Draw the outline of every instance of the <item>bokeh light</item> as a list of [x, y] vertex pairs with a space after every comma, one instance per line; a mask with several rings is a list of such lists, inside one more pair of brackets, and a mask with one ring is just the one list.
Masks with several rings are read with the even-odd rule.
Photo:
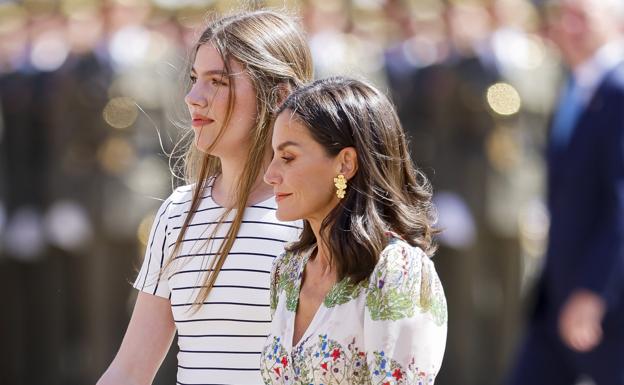
[[486, 96], [489, 107], [497, 114], [504, 116], [508, 116], [516, 114], [520, 110], [521, 104], [521, 99], [519, 94], [515, 88], [510, 84], [501, 82], [493, 85], [488, 88]]
[[56, 70], [63, 65], [69, 53], [69, 46], [65, 38], [59, 32], [47, 32], [40, 37], [34, 42], [30, 58], [34, 67], [41, 71], [47, 72]]
[[103, 143], [98, 152], [98, 159], [102, 168], [110, 174], [117, 175], [121, 174], [129, 168], [135, 159], [135, 151], [130, 143], [125, 139], [117, 137], [111, 137]]
[[119, 129], [124, 129], [130, 127], [135, 121], [138, 115], [138, 109], [134, 100], [129, 97], [117, 97], [109, 100], [103, 111], [103, 118], [110, 126]]

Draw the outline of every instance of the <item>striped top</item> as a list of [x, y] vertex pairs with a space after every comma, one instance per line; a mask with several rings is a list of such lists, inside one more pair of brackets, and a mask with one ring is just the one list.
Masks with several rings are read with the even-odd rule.
[[273, 197], [247, 208], [236, 240], [210, 294], [196, 313], [191, 307], [211, 266], [211, 261], [224, 238], [236, 212], [231, 212], [214, 235], [214, 241], [207, 242], [225, 209], [214, 202], [211, 197], [212, 188], [209, 184], [186, 233], [180, 251], [168, 269], [161, 269], [168, 259], [191, 204], [192, 186], [180, 187], [161, 205], [152, 227], [143, 265], [133, 286], [141, 291], [169, 299], [178, 335], [178, 363], [177, 384], [262, 384], [259, 368], [261, 350], [269, 330], [270, 320], [269, 296], [270, 274], [273, 261], [282, 251], [285, 243], [297, 239], [301, 226], [299, 222], [280, 222], [275, 218], [276, 203]]

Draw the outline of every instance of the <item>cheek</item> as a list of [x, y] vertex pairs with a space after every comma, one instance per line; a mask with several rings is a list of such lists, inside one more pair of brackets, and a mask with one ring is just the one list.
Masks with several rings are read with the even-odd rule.
[[326, 204], [332, 200], [334, 192], [333, 176], [328, 173], [330, 166], [324, 166], [317, 162], [313, 162], [310, 166], [299, 171], [296, 180], [298, 187], [297, 192], [300, 197], [300, 204], [307, 207], [314, 206], [321, 206]]
[[[226, 135], [229, 140], [239, 142], [248, 140], [253, 130], [257, 120], [257, 112], [255, 106], [241, 103], [237, 103], [234, 107], [228, 125], [224, 134], [224, 139]], [[227, 105], [223, 109], [223, 120], [226, 120], [227, 110]]]

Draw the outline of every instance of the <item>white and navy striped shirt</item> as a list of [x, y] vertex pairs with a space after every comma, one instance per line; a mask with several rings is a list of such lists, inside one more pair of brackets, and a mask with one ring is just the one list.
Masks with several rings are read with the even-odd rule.
[[269, 294], [270, 272], [274, 258], [282, 252], [285, 243], [297, 239], [301, 226], [300, 222], [279, 222], [275, 216], [276, 204], [274, 197], [246, 208], [242, 224], [233, 246], [208, 297], [196, 313], [191, 307], [206, 276], [211, 260], [221, 244], [235, 213], [231, 212], [215, 234], [214, 241], [208, 242], [217, 222], [225, 209], [214, 202], [211, 197], [212, 189], [209, 185], [184, 237], [181, 249], [169, 269], [161, 270], [172, 252], [181, 227], [191, 205], [192, 186], [179, 187], [162, 205], [155, 218], [142, 267], [134, 284], [135, 288], [148, 293], [169, 299], [178, 334], [178, 363], [177, 384], [262, 384], [259, 368], [261, 351], [270, 326]]

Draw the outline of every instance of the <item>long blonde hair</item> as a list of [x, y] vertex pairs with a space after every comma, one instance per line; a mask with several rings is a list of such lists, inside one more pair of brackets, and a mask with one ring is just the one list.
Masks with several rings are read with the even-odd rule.
[[[257, 115], [255, 124], [250, 133], [251, 144], [242, 174], [238, 181], [234, 208], [226, 208], [209, 239], [213, 238], [218, 228], [232, 211], [236, 210], [235, 216], [220, 247], [211, 262], [205, 279], [193, 305], [196, 310], [206, 300], [233, 245], [241, 225], [245, 209], [252, 189], [257, 178], [266, 166], [266, 155], [269, 150], [275, 111], [284, 97], [291, 91], [312, 80], [313, 70], [311, 54], [304, 35], [293, 18], [282, 13], [266, 10], [241, 12], [221, 18], [210, 23], [201, 35], [193, 51], [192, 63], [199, 47], [204, 44], [212, 44], [220, 54], [225, 65], [226, 74], [230, 73], [230, 61], [234, 60], [243, 65], [253, 84], [257, 98]], [[222, 173], [219, 158], [200, 151], [190, 142], [183, 158], [184, 181], [189, 184], [194, 184], [191, 205], [175, 243], [173, 251], [164, 269], [168, 268], [179, 252], [188, 227], [202, 199], [202, 193], [209, 179]], [[236, 98], [232, 82], [228, 82], [230, 94], [225, 122], [213, 143], [217, 142], [227, 128]]]

